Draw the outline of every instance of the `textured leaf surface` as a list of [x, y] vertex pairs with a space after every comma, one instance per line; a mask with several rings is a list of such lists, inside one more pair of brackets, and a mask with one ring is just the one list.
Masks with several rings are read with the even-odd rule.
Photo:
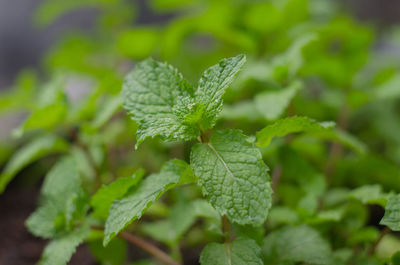
[[246, 238], [240, 238], [229, 244], [225, 244], [211, 243], [206, 246], [203, 250], [200, 257], [200, 265], [205, 265], [263, 265], [263, 262], [260, 256], [261, 252], [260, 247], [253, 240]]
[[59, 213], [59, 209], [52, 202], [48, 202], [35, 210], [29, 217], [26, 222], [26, 225], [29, 231], [34, 235], [38, 237], [46, 238], [50, 238], [54, 236], [57, 231], [55, 221]]
[[107, 186], [103, 185], [93, 196], [91, 200], [91, 204], [94, 208], [93, 215], [95, 217], [105, 219], [107, 218], [109, 210], [114, 200], [121, 198], [128, 190], [139, 182], [142, 178], [142, 174], [138, 172], [137, 176], [136, 174], [131, 177], [125, 177], [119, 178]]
[[133, 71], [126, 77], [123, 88], [124, 107], [130, 115], [139, 125], [137, 135], [138, 145], [147, 137], [161, 136], [165, 140], [169, 141], [182, 140], [189, 140], [199, 136], [199, 130], [191, 125], [184, 122], [185, 118], [178, 114], [184, 111], [181, 109], [193, 108], [194, 104], [184, 105], [178, 103], [183, 101], [193, 95], [193, 88], [185, 81], [180, 73], [174, 68], [168, 64], [155, 61], [151, 59], [147, 59], [137, 65]]
[[385, 212], [384, 216], [381, 221], [380, 224], [388, 227], [392, 230], [395, 231], [400, 231], [400, 194], [391, 197], [388, 202], [385, 208]]
[[237, 56], [221, 60], [219, 63], [211, 67], [204, 72], [199, 82], [199, 85], [195, 95], [196, 102], [200, 103], [204, 108], [202, 124], [203, 129], [212, 128], [216, 122], [217, 116], [222, 111], [223, 100], [222, 98], [226, 89], [232, 82], [238, 72], [246, 61], [246, 57], [242, 54]]
[[306, 263], [312, 265], [324, 265], [322, 264], [330, 265], [332, 264], [330, 247], [326, 241], [321, 237], [319, 233], [310, 227], [303, 225], [302, 226], [292, 227], [286, 227], [280, 230], [270, 233], [264, 240], [264, 245], [262, 248], [262, 253], [265, 264], [287, 264], [287, 262], [294, 262]]
[[129, 192], [121, 199], [115, 200], [110, 209], [109, 216], [106, 222], [105, 229], [104, 245], [107, 245], [109, 241], [134, 220], [140, 218], [145, 210], [165, 192], [170, 188], [179, 183], [181, 176], [184, 174], [187, 167], [182, 167], [183, 161], [173, 160], [166, 163], [163, 167], [160, 173], [151, 175], [145, 179], [143, 181], [137, 188]]
[[246, 141], [246, 136], [242, 134], [240, 130], [226, 130], [222, 131], [217, 131], [211, 138], [209, 143], [198, 144], [193, 147], [191, 155], [191, 164], [195, 175], [199, 177], [199, 184], [210, 202], [219, 212], [222, 215], [226, 215], [232, 221], [241, 224], [260, 224], [264, 222], [268, 214], [268, 211], [271, 205], [271, 198], [272, 192], [268, 172], [268, 168], [262, 160], [259, 150]]
[[44, 250], [41, 258], [38, 265], [65, 265], [69, 261], [76, 249], [85, 239], [89, 235], [90, 231], [89, 227], [85, 226], [79, 228], [72, 232], [61, 237], [57, 238], [53, 240], [48, 244]]
[[331, 122], [319, 123], [307, 117], [301, 117], [295, 116], [279, 120], [272, 124], [267, 126], [263, 129], [257, 133], [257, 142], [259, 146], [267, 146], [274, 137], [280, 137], [285, 136], [291, 133], [299, 132], [320, 131], [331, 127], [335, 124]]
[[37, 138], [23, 147], [14, 154], [9, 161], [6, 166], [4, 170], [0, 176], [0, 193], [2, 193], [7, 185], [18, 172], [26, 166], [34, 161], [51, 153], [58, 152], [62, 152], [67, 150], [68, 144], [62, 139], [52, 135], [48, 135]]
[[50, 238], [56, 235], [56, 233], [63, 228], [69, 229], [65, 225], [69, 226], [76, 211], [86, 211], [80, 207], [82, 196], [81, 182], [75, 161], [69, 157], [65, 157], [55, 164], [46, 177], [41, 191], [42, 199], [42, 204], [28, 219], [26, 224], [30, 232], [35, 235], [45, 238]]
[[255, 104], [257, 109], [265, 118], [269, 120], [273, 120], [281, 116], [284, 111], [288, 106], [291, 100], [302, 87], [302, 82], [296, 81], [289, 85], [288, 87], [278, 91], [268, 91], [258, 94], [255, 98]]

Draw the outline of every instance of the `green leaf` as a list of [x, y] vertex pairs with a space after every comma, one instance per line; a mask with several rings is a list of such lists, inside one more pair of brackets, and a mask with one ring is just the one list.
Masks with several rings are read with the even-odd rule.
[[103, 185], [93, 196], [91, 200], [91, 204], [94, 209], [93, 216], [97, 218], [106, 219], [108, 215], [111, 206], [114, 200], [121, 198], [129, 189], [138, 183], [141, 179], [143, 174], [135, 174], [131, 177], [125, 177], [119, 178], [107, 186]]
[[42, 256], [38, 264], [39, 265], [66, 265], [71, 258], [77, 247], [86, 239], [90, 232], [89, 226], [82, 226], [84, 227], [78, 228], [70, 233], [60, 237], [52, 240], [46, 247], [43, 252]]
[[263, 223], [268, 215], [268, 211], [271, 206], [272, 194], [268, 172], [268, 168], [262, 160], [261, 154], [258, 149], [245, 140], [248, 138], [239, 130], [225, 130], [215, 132], [208, 143], [197, 144], [192, 148], [191, 157], [191, 165], [196, 176], [199, 176], [199, 184], [202, 188], [204, 194], [221, 215], [226, 215], [232, 221], [241, 224], [251, 224], [255, 225]]
[[264, 240], [264, 244], [262, 248], [262, 253], [265, 264], [275, 265], [274, 264], [306, 263], [312, 265], [330, 265], [332, 264], [330, 247], [317, 231], [306, 225], [294, 227], [285, 227], [269, 234]]
[[231, 243], [220, 244], [216, 243], [211, 243], [206, 246], [203, 250], [200, 256], [200, 265], [205, 265], [263, 265], [263, 262], [260, 256], [261, 252], [260, 247], [253, 240], [246, 238], [239, 238]]
[[[161, 34], [156, 28], [148, 27], [139, 27], [136, 25], [134, 29], [132, 29], [122, 32], [119, 36], [117, 42], [117, 47], [119, 51], [124, 55], [131, 58], [138, 59], [142, 59], [150, 56], [159, 43]], [[132, 45], [133, 42], [136, 45]]]
[[199, 129], [189, 124], [185, 124], [185, 116], [178, 115], [186, 110], [190, 111], [196, 105], [183, 105], [178, 103], [192, 96], [193, 89], [176, 69], [165, 63], [158, 62], [151, 59], [148, 59], [136, 65], [135, 69], [127, 76], [124, 83], [122, 92], [124, 100], [124, 107], [130, 115], [139, 125], [137, 133], [137, 145], [144, 141], [145, 138], [159, 135], [164, 141], [191, 140], [199, 135]]
[[51, 238], [57, 233], [56, 220], [59, 215], [59, 210], [57, 206], [53, 203], [49, 201], [35, 210], [35, 212], [30, 215], [26, 222], [26, 226], [31, 233], [37, 237], [47, 238]]
[[56, 202], [64, 202], [66, 197], [70, 196], [70, 195], [79, 191], [80, 189], [81, 182], [75, 161], [75, 160], [70, 157], [66, 157], [61, 159], [56, 163], [47, 175], [44, 181], [41, 192], [44, 197], [50, 199], [54, 200]]
[[16, 128], [13, 132], [13, 136], [18, 138], [28, 131], [41, 129], [46, 130], [50, 130], [61, 123], [66, 115], [67, 109], [65, 104], [53, 104], [55, 105], [50, 105], [34, 110], [31, 114], [23, 123], [20, 127]]
[[305, 117], [294, 116], [289, 118], [281, 119], [267, 126], [263, 129], [257, 133], [257, 144], [260, 146], [267, 146], [271, 141], [274, 137], [280, 137], [285, 136], [291, 133], [302, 132], [318, 131], [325, 130], [334, 126], [334, 122], [327, 122], [319, 123], [312, 119]]
[[102, 243], [99, 239], [93, 242], [90, 242], [89, 247], [91, 252], [96, 259], [103, 265], [123, 265], [127, 255], [127, 244], [124, 240], [120, 239], [116, 239], [110, 243], [107, 247], [103, 247]]
[[353, 190], [349, 193], [349, 197], [360, 201], [365, 204], [376, 204], [380, 205], [384, 207], [387, 203], [388, 199], [391, 195], [383, 192], [382, 187], [381, 185], [376, 184], [374, 185], [366, 185]]
[[177, 238], [178, 238], [176, 233], [172, 227], [170, 220], [166, 219], [167, 220], [163, 220], [150, 223], [146, 223], [141, 225], [141, 230], [144, 234], [149, 236], [158, 241], [164, 243], [168, 245], [173, 245]]
[[22, 70], [18, 75], [15, 81], [14, 87], [8, 91], [0, 93], [0, 114], [10, 114], [11, 112], [25, 110], [30, 108], [32, 104], [32, 100], [36, 86], [38, 81], [37, 75], [34, 71], [30, 70]]
[[231, 84], [235, 76], [242, 67], [246, 60], [245, 55], [240, 55], [222, 60], [219, 63], [211, 67], [204, 72], [199, 82], [199, 86], [195, 93], [195, 98], [197, 102], [204, 106], [204, 111], [201, 128], [204, 129], [212, 128], [215, 124], [218, 114], [221, 112], [223, 104], [223, 96], [227, 87]]
[[63, 152], [68, 149], [68, 145], [66, 141], [53, 135], [45, 135], [35, 139], [17, 151], [13, 155], [7, 164], [4, 170], [0, 176], [0, 194], [2, 193], [7, 185], [19, 171], [28, 165], [36, 160], [41, 158], [49, 154], [57, 152]]
[[146, 234], [157, 240], [167, 244], [168, 245], [173, 246], [178, 243], [180, 239], [189, 228], [193, 225], [196, 220], [196, 214], [195, 207], [194, 203], [183, 201], [174, 205], [171, 210], [168, 219], [163, 220], [150, 223], [146, 223], [141, 226], [142, 231]]
[[396, 252], [392, 257], [391, 260], [393, 264], [394, 265], [400, 265], [400, 251]]
[[279, 55], [274, 58], [271, 64], [272, 71], [274, 79], [279, 82], [290, 81], [293, 79], [299, 70], [304, 64], [303, 51], [304, 47], [305, 47], [313, 41], [317, 39], [317, 35], [310, 33], [296, 39], [293, 43], [284, 53]]
[[400, 97], [400, 92], [398, 88], [400, 84], [400, 75], [396, 75], [375, 89], [372, 94], [372, 98], [377, 99], [387, 100], [388, 99], [396, 99]]
[[328, 128], [325, 130], [313, 130], [308, 132], [308, 134], [312, 135], [314, 137], [324, 140], [334, 141], [338, 142], [351, 149], [352, 149], [361, 155], [364, 155], [367, 151], [367, 146], [362, 142], [358, 139], [352, 135], [344, 131], [337, 129], [328, 129]]
[[42, 2], [35, 12], [34, 17], [34, 21], [37, 26], [43, 27], [47, 26], [53, 22], [57, 19], [63, 14], [69, 11], [80, 8], [85, 7], [92, 7], [90, 6], [98, 7], [105, 4], [114, 2], [116, 0], [73, 0], [69, 1], [51, 0], [47, 0]]
[[91, 124], [92, 126], [93, 127], [98, 129], [108, 122], [115, 113], [121, 106], [122, 102], [120, 95], [116, 95], [118, 96], [110, 97], [106, 98], [105, 102], [104, 103], [100, 108]]
[[64, 92], [65, 88], [65, 77], [57, 73], [54, 78], [46, 84], [43, 87], [39, 92], [37, 97], [35, 101], [34, 109], [21, 125], [13, 131], [13, 137], [21, 137], [25, 133], [32, 130], [36, 130], [40, 129], [45, 130], [51, 130], [58, 125], [64, 121], [67, 111], [67, 104], [66, 96]]
[[380, 222], [381, 225], [384, 225], [390, 228], [391, 230], [396, 231], [400, 231], [400, 194], [393, 196], [389, 199], [387, 204], [385, 208], [385, 212], [384, 216]]
[[284, 111], [288, 106], [292, 99], [302, 87], [302, 82], [296, 81], [291, 83], [288, 87], [277, 91], [266, 91], [255, 96], [255, 105], [257, 109], [265, 118], [269, 120], [273, 120], [281, 116]]
[[26, 224], [30, 232], [35, 235], [45, 238], [51, 238], [61, 231], [68, 230], [73, 226], [73, 222], [75, 218], [79, 218], [86, 214], [87, 207], [86, 198], [81, 187], [81, 182], [75, 160], [69, 157], [65, 157], [55, 164], [46, 177], [41, 191], [42, 199], [42, 204], [28, 219]]
[[122, 230], [133, 221], [140, 218], [146, 209], [166, 191], [179, 183], [181, 177], [185, 172], [188, 164], [185, 169], [182, 165], [183, 161], [173, 160], [166, 163], [163, 167], [160, 173], [151, 175], [146, 178], [142, 182], [137, 188], [129, 192], [121, 199], [114, 201], [110, 209], [108, 218], [105, 225], [105, 235], [103, 243], [105, 246]]
[[260, 113], [252, 100], [244, 100], [237, 103], [230, 105], [224, 105], [220, 117], [224, 119], [231, 120], [242, 120], [250, 122], [254, 122], [260, 120], [264, 121], [264, 116]]

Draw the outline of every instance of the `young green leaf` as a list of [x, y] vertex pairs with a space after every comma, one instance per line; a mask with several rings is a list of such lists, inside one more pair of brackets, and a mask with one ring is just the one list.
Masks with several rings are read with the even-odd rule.
[[19, 150], [13, 155], [7, 164], [4, 170], [0, 176], [0, 194], [2, 193], [7, 185], [19, 171], [29, 164], [40, 158], [45, 156], [51, 153], [59, 152], [63, 152], [67, 150], [68, 144], [64, 140], [53, 135], [45, 135], [35, 139]]
[[291, 133], [300, 132], [318, 131], [325, 130], [334, 126], [334, 123], [330, 122], [319, 123], [307, 117], [301, 117], [295, 116], [279, 120], [272, 124], [267, 126], [263, 129], [257, 133], [257, 144], [260, 146], [267, 146], [274, 137], [280, 137], [285, 136]]
[[58, 238], [54, 239], [48, 244], [44, 250], [41, 258], [38, 265], [66, 265], [71, 258], [77, 247], [86, 239], [90, 232], [89, 226], [83, 226], [73, 231]]
[[35, 109], [25, 121], [21, 125], [21, 126], [13, 130], [13, 136], [18, 138], [28, 131], [41, 129], [48, 130], [54, 129], [54, 127], [60, 124], [64, 119], [66, 114], [67, 108], [65, 104], [59, 103], [49, 105], [41, 108]]
[[286, 227], [271, 233], [264, 239], [264, 244], [262, 248], [262, 253], [265, 264], [277, 265], [290, 263], [306, 263], [312, 265], [331, 265], [332, 263], [331, 249], [327, 242], [321, 237], [319, 233], [310, 227], [305, 225], [294, 227]]
[[217, 119], [218, 114], [221, 112], [223, 103], [223, 96], [227, 87], [233, 82], [235, 76], [246, 61], [245, 55], [239, 55], [237, 56], [221, 60], [218, 64], [211, 67], [204, 72], [199, 82], [199, 86], [195, 93], [196, 102], [200, 103], [204, 107], [204, 111], [201, 128], [203, 129], [208, 129], [213, 127]]
[[265, 118], [269, 120], [273, 120], [281, 116], [284, 111], [287, 107], [292, 99], [302, 87], [302, 83], [298, 81], [294, 81], [287, 87], [283, 89], [276, 91], [266, 91], [255, 96], [255, 105], [257, 109]]
[[121, 198], [130, 188], [139, 183], [141, 179], [143, 174], [139, 173], [135, 174], [131, 177], [125, 177], [119, 178], [107, 186], [103, 185], [93, 196], [91, 200], [91, 204], [94, 209], [93, 216], [98, 218], [105, 219], [107, 218], [109, 210], [114, 200]]
[[130, 191], [120, 199], [114, 201], [110, 209], [108, 218], [105, 227], [105, 235], [103, 243], [105, 246], [122, 230], [133, 221], [141, 217], [145, 210], [165, 192], [169, 189], [178, 184], [188, 165], [186, 163], [186, 168], [182, 167], [183, 161], [173, 160], [166, 163], [163, 167], [160, 173], [148, 176], [137, 188]]
[[81, 187], [81, 182], [75, 161], [69, 157], [65, 157], [60, 160], [50, 171], [47, 175], [41, 190], [42, 200], [43, 204], [28, 218], [26, 224], [30, 232], [35, 235], [45, 238], [50, 238], [54, 236], [60, 231], [69, 230], [75, 217], [79, 217], [86, 213], [87, 205], [84, 194]]
[[178, 114], [183, 110], [192, 109], [194, 105], [185, 105], [179, 104], [183, 99], [190, 98], [193, 93], [193, 88], [182, 76], [177, 70], [168, 64], [155, 61], [151, 58], [139, 63], [131, 73], [127, 75], [124, 83], [122, 92], [124, 100], [124, 107], [130, 115], [139, 125], [137, 133], [137, 145], [144, 141], [145, 138], [159, 135], [162, 139], [167, 141], [188, 140], [195, 138], [199, 135], [199, 129], [189, 124], [185, 123], [185, 117]]
[[31, 233], [37, 237], [47, 238], [51, 238], [56, 235], [57, 231], [57, 227], [56, 220], [60, 213], [59, 208], [50, 201], [43, 205], [38, 207], [29, 217], [26, 221], [26, 225], [28, 229]]
[[259, 246], [253, 240], [246, 238], [239, 238], [231, 243], [220, 244], [216, 243], [211, 243], [206, 246], [203, 250], [200, 256], [200, 265], [205, 265], [263, 265], [263, 262], [261, 258], [261, 251]]
[[195, 145], [192, 149], [191, 156], [191, 165], [196, 176], [199, 176], [199, 184], [202, 188], [204, 194], [221, 215], [226, 215], [232, 221], [241, 224], [251, 224], [255, 225], [262, 224], [266, 219], [272, 200], [272, 192], [268, 172], [268, 168], [262, 160], [261, 154], [258, 149], [246, 141], [246, 136], [239, 130], [230, 130], [216, 131], [211, 138], [209, 143], [203, 143]]
[[387, 204], [385, 208], [385, 212], [384, 216], [380, 222], [381, 225], [384, 225], [390, 228], [391, 230], [396, 231], [400, 231], [400, 194], [393, 196], [389, 199]]
[[70, 157], [65, 157], [55, 164], [52, 168], [47, 175], [43, 184], [41, 192], [44, 197], [55, 201], [59, 201], [64, 202], [66, 197], [70, 195], [79, 191], [80, 189], [81, 182], [77, 167], [74, 159]]

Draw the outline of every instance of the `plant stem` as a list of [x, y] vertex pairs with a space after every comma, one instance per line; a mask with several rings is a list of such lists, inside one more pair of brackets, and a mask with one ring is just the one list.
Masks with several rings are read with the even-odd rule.
[[277, 164], [272, 173], [271, 180], [272, 178], [272, 189], [275, 193], [276, 195], [276, 190], [279, 183], [282, 172], [282, 166], [281, 164]]
[[384, 237], [392, 231], [387, 227], [385, 227], [380, 233], [378, 238], [377, 239], [371, 246], [368, 250], [368, 254], [371, 255], [373, 255], [375, 252], [376, 248]]
[[[328, 160], [327, 161], [325, 169], [325, 175], [327, 179], [327, 182], [330, 183], [331, 177], [331, 176], [334, 172], [334, 170], [338, 160], [342, 154], [343, 150], [343, 146], [340, 143], [336, 142], [332, 142], [330, 147]], [[348, 125], [349, 112], [348, 108], [346, 104], [344, 104], [340, 109], [337, 121], [338, 128], [343, 129], [341, 130], [346, 130]]]
[[[126, 232], [122, 232], [117, 236], [140, 248], [152, 255], [158, 259], [162, 262], [169, 265], [179, 265], [181, 264], [177, 262], [170, 258], [169, 255], [157, 247], [141, 238]], [[99, 230], [103, 231], [105, 229], [103, 227], [97, 226], [92, 226], [92, 229]]]
[[225, 237], [225, 241], [228, 243], [232, 241], [233, 241], [233, 235], [231, 231], [231, 225], [227, 217], [225, 215], [221, 217], [222, 226], [222, 230]]

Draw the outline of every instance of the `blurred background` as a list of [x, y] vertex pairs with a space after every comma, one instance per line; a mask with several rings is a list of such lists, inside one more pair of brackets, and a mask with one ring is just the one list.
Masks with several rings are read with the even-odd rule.
[[[99, 12], [95, 7], [91, 6], [69, 11], [59, 17], [49, 25], [43, 28], [37, 26], [33, 23], [35, 12], [43, 1], [39, 0], [0, 0], [0, 89], [4, 90], [10, 87], [16, 76], [23, 69], [29, 67], [40, 67], [40, 59], [51, 46], [68, 33], [76, 31], [84, 32], [89, 35], [93, 33], [96, 18]], [[353, 15], [359, 20], [373, 25], [384, 31], [400, 22], [400, 2], [395, 0], [337, 0], [344, 11]], [[144, 24], [163, 24], [174, 18], [174, 12], [163, 14], [156, 13], [150, 8], [149, 1], [143, 0], [131, 1], [126, 1], [131, 8], [135, 10], [136, 18], [131, 22], [139, 25]]]
[[[87, 95], [89, 89], [96, 80], [120, 88], [121, 78], [109, 69], [118, 69], [118, 73], [126, 73], [132, 66], [132, 60], [139, 60], [151, 55], [171, 62], [183, 71], [185, 75], [194, 80], [198, 77], [199, 71], [219, 59], [242, 51], [263, 58], [285, 51], [292, 39], [274, 37], [280, 32], [287, 31], [294, 36], [308, 27], [316, 27], [334, 17], [345, 18], [338, 23], [338, 29], [347, 33], [350, 40], [354, 33], [355, 47], [349, 54], [364, 48], [364, 43], [369, 43], [373, 54], [379, 56], [375, 64], [371, 64], [372, 59], [354, 59], [368, 62], [370, 68], [390, 61], [390, 65], [382, 76], [399, 66], [392, 62], [400, 60], [400, 0], [339, 0], [281, 1], [295, 3], [284, 10], [292, 20], [275, 28], [274, 20], [279, 18], [280, 13], [258, 13], [250, 14], [251, 18], [239, 12], [242, 4], [251, 11], [251, 5], [275, 1], [249, 0], [235, 0], [213, 6], [213, 12], [208, 12], [208, 1], [192, 0], [125, 0], [0, 0], [0, 103], [6, 111], [0, 114], [0, 140], [6, 143], [11, 139], [24, 139], [17, 137], [23, 133], [15, 129], [27, 115], [27, 111], [23, 106], [35, 105], [36, 95], [27, 93], [15, 106], [5, 97], [18, 98], [17, 94], [10, 94], [19, 87], [52, 78], [57, 72], [66, 70], [80, 73], [68, 81], [67, 90], [69, 99], [74, 102]], [[5, 193], [0, 196], [0, 265], [14, 265], [34, 264], [40, 255], [45, 243], [29, 234], [24, 227], [24, 221], [35, 207], [39, 186], [31, 188], [24, 180], [11, 182]], [[81, 247], [70, 264], [96, 264], [86, 247]], [[329, 87], [342, 87], [348, 84], [345, 74], [354, 70], [345, 68], [343, 74], [333, 77], [324, 73]], [[1, 144], [10, 152], [24, 141], [17, 140], [15, 144]], [[336, 111], [332, 114], [316, 114], [323, 118], [331, 116], [335, 121]], [[266, 45], [259, 45], [260, 39], [254, 40], [264, 33], [267, 37], [261, 39]], [[6, 161], [10, 153], [4, 152], [0, 165]], [[400, 150], [395, 149], [386, 154], [396, 154], [400, 158]], [[392, 139], [399, 139], [398, 135], [391, 135]], [[335, 82], [329, 79], [339, 80], [343, 77], [342, 81]], [[252, 32], [245, 32], [250, 27]], [[177, 44], [185, 41], [185, 45]], [[189, 34], [195, 32], [202, 34]]]

